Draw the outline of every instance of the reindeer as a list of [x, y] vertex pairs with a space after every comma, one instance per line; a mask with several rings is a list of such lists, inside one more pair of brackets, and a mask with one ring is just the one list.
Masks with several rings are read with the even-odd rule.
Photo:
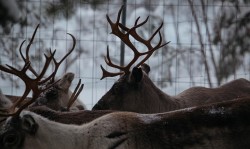
[[[72, 92], [69, 88], [74, 78], [74, 73], [68, 72], [61, 77], [55, 85], [48, 90], [41, 96], [36, 100], [36, 101], [31, 107], [44, 105], [50, 108], [51, 109], [58, 111], [69, 111], [66, 109], [68, 106], [68, 104], [73, 93]], [[85, 110], [86, 108], [86, 107], [82, 102], [81, 104], [80, 99], [77, 98], [72, 104], [70, 110], [72, 111]]]
[[[65, 124], [74, 124], [79, 125], [90, 122], [91, 121], [106, 114], [111, 113], [116, 111], [108, 110], [98, 110], [94, 111], [88, 110], [84, 110], [64, 112], [54, 110], [50, 108], [46, 105], [40, 105], [38, 106], [28, 106], [26, 110], [30, 111], [47, 118], [50, 120]], [[0, 89], [0, 111], [4, 109], [6, 109], [10, 108], [13, 104], [11, 100], [2, 93]], [[5, 118], [0, 117], [0, 126], [2, 122], [6, 120]], [[19, 98], [21, 98], [16, 96], [17, 99], [15, 101], [19, 99]], [[35, 101], [36, 103], [38, 99], [39, 100], [40, 97]], [[53, 88], [54, 86], [50, 87]], [[30, 97], [29, 100], [31, 99]]]
[[[55, 76], [58, 69], [60, 65], [69, 54], [73, 51], [75, 44], [75, 40], [74, 36], [70, 34], [73, 40], [73, 46], [65, 56], [58, 62], [54, 59], [55, 52], [50, 51], [50, 56], [45, 55], [46, 60], [43, 68], [41, 73], [39, 74], [34, 70], [31, 64], [29, 57], [29, 50], [35, 36], [37, 30], [39, 26], [37, 26], [29, 43], [26, 49], [26, 56], [22, 53], [21, 48], [24, 42], [20, 45], [19, 51], [22, 58], [25, 63], [21, 71], [8, 65], [4, 66], [0, 65], [0, 70], [17, 76], [25, 82], [26, 88], [23, 96], [14, 96], [8, 95], [7, 97], [0, 91], [0, 112], [6, 113], [10, 113], [10, 111], [14, 111], [20, 108], [21, 110], [25, 108], [26, 110], [34, 112], [51, 120], [56, 121], [61, 123], [72, 124], [82, 124], [91, 121], [96, 118], [115, 111], [104, 110], [106, 111], [94, 111], [82, 110], [75, 112], [64, 112], [54, 111], [66, 107], [64, 110], [69, 111], [72, 105], [74, 106], [75, 101], [83, 88], [83, 84], [81, 84], [81, 79], [72, 93], [69, 88], [74, 78], [74, 73], [67, 73], [61, 78], [55, 81]], [[51, 62], [55, 65], [54, 70], [46, 79], [45, 74]], [[26, 97], [32, 89], [33, 93], [33, 97]], [[0, 123], [4, 122], [7, 119], [0, 117]], [[27, 73], [35, 75], [30, 77]], [[35, 79], [31, 79], [35, 76]]]
[[[71, 109], [72, 110], [76, 110], [80, 109], [81, 110], [86, 109], [85, 105], [81, 103], [79, 99], [76, 99], [80, 92], [82, 91], [83, 85], [79, 86], [81, 87], [74, 90], [78, 92], [79, 93], [72, 93], [69, 88], [74, 78], [74, 73], [69, 72], [69, 73], [64, 74], [61, 78], [56, 81], [55, 80], [55, 76], [58, 69], [61, 64], [73, 51], [75, 47], [76, 41], [75, 37], [73, 35], [69, 34], [72, 37], [73, 41], [73, 45], [71, 49], [69, 51], [59, 62], [52, 56], [52, 60], [54, 64], [55, 70], [53, 75], [47, 85], [49, 85], [54, 84], [52, 88], [51, 88], [41, 95], [40, 95], [38, 100], [32, 105], [30, 106], [36, 106], [45, 105], [52, 109], [57, 110], [63, 110], [61, 109], [67, 110]], [[23, 61], [27, 63], [30, 62], [29, 51], [32, 44], [37, 31], [37, 30], [39, 26], [38, 24], [33, 34], [31, 39], [28, 44], [25, 50], [25, 56], [22, 51], [22, 47], [25, 41], [25, 39], [21, 44], [19, 50], [19, 52]], [[31, 71], [34, 76], [38, 77], [38, 75], [34, 68], [30, 65], [29, 65], [28, 69]], [[8, 98], [12, 99], [13, 103], [14, 102], [20, 97], [16, 96], [7, 95]], [[75, 100], [70, 101], [71, 96]], [[68, 107], [70, 106], [74, 106], [72, 108]], [[49, 54], [52, 54], [51, 50]], [[78, 95], [75, 97], [73, 96]], [[76, 90], [79, 89], [78, 91]]]
[[[0, 129], [0, 149], [34, 149], [52, 149], [56, 148], [65, 149], [91, 149], [108, 148], [113, 149], [117, 148], [126, 149], [134, 149], [138, 148], [153, 149], [166, 149], [164, 148], [178, 149], [182, 148], [189, 149], [212, 149], [216, 148], [223, 149], [248, 149], [250, 144], [249, 140], [250, 138], [250, 100], [248, 98], [244, 99], [234, 100], [197, 107], [188, 108], [169, 112], [154, 114], [141, 114], [130, 112], [116, 112], [107, 114], [88, 123], [80, 125], [69, 125], [55, 122], [29, 111], [23, 111], [19, 114], [8, 118], [5, 123]], [[3, 114], [1, 116], [7, 116]]]
[[[91, 149], [108, 148], [112, 149], [117, 148], [171, 148], [175, 149], [184, 148], [191, 149], [211, 148], [230, 149], [239, 148], [244, 149], [249, 147], [250, 121], [249, 115], [250, 113], [250, 98], [234, 100], [198, 107], [189, 108], [158, 114], [141, 114], [130, 112], [114, 112], [100, 117], [85, 124], [80, 125], [64, 124], [49, 120], [33, 112], [24, 110], [31, 104], [35, 102], [38, 97], [45, 91], [52, 87], [55, 83], [45, 87], [39, 87], [54, 77], [56, 68], [48, 77], [44, 78], [45, 73], [54, 56], [55, 52], [51, 52], [51, 56], [46, 56], [46, 61], [41, 73], [34, 78], [29, 76], [27, 72], [31, 63], [28, 60], [20, 71], [9, 65], [4, 66], [0, 65], [0, 70], [17, 76], [24, 81], [25, 86], [25, 90], [22, 96], [9, 108], [0, 110], [0, 117], [8, 118], [0, 128], [0, 149], [31, 149], [35, 148], [40, 149], [52, 149], [56, 148], [67, 149], [82, 149], [86, 148]], [[24, 102], [31, 90], [33, 95], [28, 101]]]
[[[3, 112], [9, 113], [11, 111], [16, 111], [16, 112], [12, 112], [15, 113], [20, 114], [21, 111], [29, 105], [33, 103], [41, 94], [42, 93], [50, 88], [54, 85], [60, 81], [52, 81], [52, 83], [47, 83], [54, 79], [57, 71], [61, 63], [70, 53], [67, 53], [65, 57], [59, 62], [57, 62], [54, 57], [56, 50], [52, 52], [51, 49], [49, 55], [44, 54], [45, 58], [45, 63], [40, 73], [39, 74], [35, 71], [31, 65], [31, 63], [29, 57], [29, 50], [35, 36], [35, 34], [39, 26], [38, 24], [32, 36], [31, 40], [26, 48], [26, 58], [21, 51], [22, 47], [23, 43], [24, 45], [25, 39], [22, 43], [19, 49], [21, 56], [25, 63], [24, 64], [21, 70], [19, 70], [7, 64], [5, 65], [7, 66], [0, 65], [0, 70], [7, 73], [14, 75], [18, 77], [23, 81], [25, 85], [25, 89], [23, 95], [20, 97], [16, 96], [14, 97], [19, 99], [15, 101], [14, 101], [9, 108], [1, 108], [0, 111]], [[55, 66], [54, 71], [46, 77], [45, 76], [46, 73], [49, 66], [51, 62], [54, 62]], [[74, 42], [73, 47], [70, 51], [71, 53], [75, 45], [75, 40], [74, 36], [68, 33], [72, 38]], [[27, 98], [28, 94], [32, 91], [32, 98]], [[29, 76], [28, 73], [34, 74], [32, 75], [34, 76]], [[1, 95], [2, 97], [6, 97], [2, 94]], [[4, 99], [8, 100], [8, 97]], [[28, 69], [30, 72], [27, 73]], [[16, 108], [18, 108], [17, 112], [16, 110]], [[78, 87], [80, 84], [79, 82]]]
[[[80, 102], [80, 99], [76, 98], [75, 97], [76, 100], [75, 101], [71, 99], [71, 98], [75, 96], [69, 88], [74, 78], [74, 73], [69, 72], [65, 74], [61, 78], [57, 80], [58, 82], [54, 84], [51, 88], [38, 97], [38, 99], [29, 107], [46, 106], [53, 110], [60, 111], [73, 111], [86, 110], [86, 108], [85, 104]], [[6, 95], [1, 95], [4, 96], [11, 102], [14, 102], [20, 98], [20, 96]], [[77, 91], [80, 92], [76, 95], [78, 96], [82, 89]], [[29, 97], [25, 98], [29, 100], [31, 98]], [[75, 88], [75, 90], [77, 89], [79, 88]], [[72, 102], [72, 104], [69, 103]], [[73, 107], [68, 107], [71, 106]]]
[[[64, 76], [57, 80], [58, 82], [54, 84], [51, 88], [38, 97], [38, 99], [29, 107], [46, 106], [53, 110], [60, 111], [68, 111], [67, 109], [70, 99], [72, 95], [74, 96], [72, 92], [69, 88], [74, 78], [74, 73], [69, 72], [63, 75]], [[72, 104], [72, 108], [71, 106], [69, 110], [74, 111], [82, 110], [86, 110], [86, 108], [85, 104], [80, 102], [80, 99], [77, 98]], [[20, 98], [20, 96], [6, 95], [4, 95], [2, 94], [3, 97], [8, 98], [8, 99], [10, 102], [14, 102]], [[27, 97], [27, 99], [30, 99], [30, 97]]]
[[[148, 76], [150, 68], [145, 62], [156, 50], [166, 45], [167, 43], [163, 44], [160, 30], [163, 24], [158, 28], [148, 40], [143, 39], [140, 35], [137, 34], [136, 29], [145, 24], [148, 20], [148, 18], [141, 23], [138, 23], [140, 17], [137, 18], [133, 27], [129, 28], [119, 23], [121, 12], [123, 8], [122, 6], [118, 13], [116, 22], [112, 22], [107, 14], [107, 19], [111, 27], [112, 33], [121, 39], [134, 53], [134, 57], [125, 67], [114, 64], [111, 60], [109, 54], [109, 50], [107, 47], [107, 57], [104, 59], [108, 66], [119, 69], [121, 71], [117, 73], [107, 71], [101, 66], [103, 73], [102, 79], [106, 77], [111, 77], [121, 75], [121, 77], [114, 84], [108, 92], [93, 106], [92, 110], [115, 110], [136, 112], [143, 113], [156, 113], [169, 111], [205, 104], [245, 97], [250, 96], [250, 81], [243, 79], [238, 79], [216, 88], [194, 87], [190, 88], [175, 96], [171, 96], [165, 93], [155, 86], [154, 84]], [[149, 50], [145, 52], [139, 52], [129, 39], [129, 35], [139, 42], [144, 44]], [[157, 33], [159, 34], [159, 41], [156, 46], [150, 45], [152, 40]], [[144, 58], [136, 64], [130, 72], [131, 66], [141, 57], [139, 56], [144, 56]], [[126, 32], [124, 34], [121, 30]]]
[[[69, 124], [74, 124], [79, 125], [90, 122], [91, 121], [106, 114], [111, 113], [116, 111], [108, 110], [99, 110], [95, 111], [87, 110], [72, 111], [68, 112], [64, 112], [53, 110], [46, 105], [38, 106], [30, 106], [25, 109], [47, 118], [50, 120], [55, 121], [60, 123]], [[10, 108], [13, 104], [11, 100], [3, 94], [2, 93], [0, 89], [0, 111], [4, 109], [6, 109]], [[1, 123], [7, 119], [0, 117], [0, 123]], [[34, 101], [37, 102], [37, 101], [40, 97]], [[50, 87], [53, 88], [54, 86]], [[31, 99], [30, 97], [29, 100]]]

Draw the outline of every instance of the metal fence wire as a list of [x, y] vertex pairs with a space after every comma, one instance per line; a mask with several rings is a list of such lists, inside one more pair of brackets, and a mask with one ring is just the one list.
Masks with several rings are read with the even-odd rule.
[[[122, 1], [110, 0], [76, 0], [72, 1], [68, 0], [21, 0], [17, 1], [13, 0], [7, 1], [1, 0], [0, 5], [1, 18], [0, 29], [0, 64], [7, 64], [17, 67], [21, 67], [23, 63], [18, 52], [18, 48], [23, 40], [29, 40], [37, 24], [41, 24], [30, 52], [33, 64], [38, 71], [42, 68], [44, 61], [43, 53], [48, 52], [50, 48], [56, 50], [56, 58], [60, 58], [65, 54], [72, 44], [72, 39], [65, 33], [71, 33], [77, 40], [77, 44], [75, 49], [58, 71], [57, 76], [60, 77], [66, 72], [75, 72], [75, 78], [71, 87], [75, 87], [80, 78], [85, 85], [84, 89], [79, 98], [86, 104], [89, 109], [109, 90], [118, 77], [104, 79], [100, 80], [102, 73], [99, 65], [101, 65], [110, 71], [118, 71], [108, 67], [104, 61], [107, 46], [109, 46], [110, 52], [110, 56], [115, 63], [119, 64], [122, 56], [121, 47], [121, 40], [114, 35], [110, 34], [111, 30], [106, 18], [106, 13], [112, 20], [116, 19], [118, 11], [123, 4], [126, 8], [126, 14], [123, 21], [126, 25], [131, 27], [139, 16], [141, 22], [149, 16], [148, 22], [143, 26], [136, 30], [143, 38], [147, 39], [163, 21], [163, 26], [161, 30], [163, 37], [163, 42], [171, 41], [168, 45], [156, 51], [146, 62], [151, 68], [150, 77], [157, 86], [169, 94], [173, 95], [177, 94], [186, 89], [193, 86], [216, 87], [224, 83], [237, 78], [243, 78], [250, 79], [249, 67], [250, 61], [249, 57], [250, 25], [250, 1], [212, 0], [126, 0]], [[4, 93], [14, 95], [20, 95], [24, 84], [14, 76], [0, 72], [2, 82], [0, 88]], [[132, 52], [125, 44], [124, 55], [124, 63], [127, 64], [133, 56]], [[131, 40], [138, 50], [142, 51], [146, 50], [146, 46], [131, 38]], [[153, 46], [160, 40], [157, 35], [152, 42]]]

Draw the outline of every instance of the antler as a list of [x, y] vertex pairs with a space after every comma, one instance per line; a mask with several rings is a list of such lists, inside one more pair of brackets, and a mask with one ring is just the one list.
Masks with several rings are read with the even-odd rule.
[[[76, 40], [74, 36], [72, 34], [68, 33], [67, 34], [71, 36], [73, 40], [73, 46], [72, 47], [66, 55], [65, 55], [58, 63], [54, 57], [53, 56], [53, 60], [55, 67], [55, 71], [54, 72], [56, 73], [59, 67], [64, 60], [72, 53], [74, 49], [76, 44]], [[54, 78], [53, 76], [51, 82], [53, 83], [55, 79], [55, 74], [50, 74], [54, 76]], [[52, 55], [53, 54], [50, 49], [50, 54]], [[46, 79], [45, 81], [47, 81]]]
[[[25, 84], [25, 90], [22, 96], [15, 102], [11, 108], [3, 110], [1, 110], [0, 116], [18, 116], [23, 109], [24, 109], [32, 103], [38, 98], [40, 94], [54, 85], [57, 81], [51, 84], [44, 87], [44, 83], [54, 78], [59, 67], [62, 62], [73, 50], [75, 46], [75, 40], [74, 36], [70, 34], [73, 39], [74, 43], [72, 49], [65, 55], [61, 61], [57, 63], [54, 57], [56, 50], [52, 51], [50, 51], [50, 55], [48, 57], [45, 53], [44, 55], [46, 60], [42, 70], [39, 74], [32, 70], [31, 63], [29, 59], [29, 54], [28, 56], [30, 46], [33, 40], [39, 25], [38, 25], [35, 30], [33, 34], [32, 38], [27, 48], [26, 49], [26, 57], [25, 59], [20, 49], [21, 49], [24, 42], [22, 42], [21, 46], [19, 49], [21, 55], [25, 63], [22, 69], [18, 70], [15, 68], [6, 64], [6, 66], [0, 65], [0, 69], [1, 71], [9, 73], [19, 77], [21, 79], [22, 79]], [[52, 60], [55, 64], [56, 66], [54, 70], [47, 78], [43, 79], [44, 76]], [[32, 91], [33, 94], [31, 99], [24, 103], [24, 99], [28, 96], [28, 94]], [[28, 69], [29, 70], [37, 77], [33, 78], [29, 77], [27, 73]], [[19, 108], [16, 112], [14, 108], [18, 107], [19, 105]], [[40, 87], [43, 86], [44, 88]]]
[[69, 111], [69, 109], [75, 101], [83, 89], [84, 85], [85, 84], [81, 84], [81, 79], [80, 79], [74, 91], [71, 96], [67, 105], [67, 111]]
[[[101, 67], [103, 74], [102, 79], [106, 77], [111, 77], [123, 74], [123, 73], [128, 74], [130, 71], [130, 67], [141, 57], [139, 56], [147, 55], [135, 66], [137, 67], [144, 63], [153, 53], [153, 52], [169, 43], [169, 42], [162, 44], [162, 37], [160, 31], [163, 25], [163, 22], [159, 27], [148, 40], [146, 40], [141, 37], [137, 34], [136, 29], [143, 25], [147, 22], [149, 17], [148, 17], [142, 22], [138, 24], [140, 17], [137, 18], [133, 27], [129, 28], [125, 26], [120, 23], [120, 17], [124, 6], [122, 6], [119, 11], [118, 14], [116, 22], [112, 22], [108, 15], [106, 15], [108, 21], [111, 27], [112, 32], [111, 33], [115, 35], [121, 39], [134, 53], [134, 56], [132, 60], [125, 67], [114, 64], [110, 59], [109, 53], [109, 49], [107, 47], [107, 57], [105, 57], [105, 62], [110, 66], [119, 69], [123, 72], [119, 72], [115, 73], [106, 71], [101, 65]], [[148, 51], [144, 52], [139, 52], [129, 39], [129, 36], [131, 36], [136, 40], [145, 45], [148, 49]], [[159, 33], [160, 40], [159, 41], [157, 45], [153, 47], [151, 44], [152, 39], [154, 38], [157, 33]], [[127, 32], [123, 33], [120, 29], [120, 28], [125, 31]]]
[[[34, 38], [38, 28], [39, 28], [39, 23], [35, 29], [35, 31], [34, 31], [31, 39], [27, 47], [26, 46], [26, 51], [25, 56], [23, 55], [22, 51], [22, 47], [26, 40], [23, 41], [20, 46], [19, 51], [20, 54], [24, 62], [27, 63], [30, 61], [29, 57], [29, 53], [30, 47], [33, 42]], [[38, 75], [36, 71], [35, 71], [31, 65], [30, 64], [29, 69], [37, 78], [38, 76]], [[26, 56], [26, 58], [24, 57]]]
[[[16, 101], [10, 109], [12, 111], [14, 111], [15, 112], [5, 114], [3, 113], [0, 114], [0, 116], [10, 116], [19, 115], [20, 112], [29, 105], [36, 100], [36, 99], [40, 94], [41, 93], [51, 87], [53, 85], [48, 86], [45, 88], [43, 89], [39, 87], [42, 85], [41, 80], [43, 77], [55, 53], [54, 51], [52, 56], [48, 57], [45, 54], [46, 60], [45, 64], [40, 74], [34, 79], [28, 76], [27, 73], [28, 68], [29, 70], [30, 65], [30, 61], [26, 62], [21, 70], [17, 70], [17, 69], [11, 66], [7, 65], [6, 66], [0, 65], [0, 70], [14, 75], [20, 77], [18, 78], [22, 79], [25, 84], [25, 90], [23, 94], [20, 99]], [[33, 92], [33, 97], [29, 101], [22, 105], [21, 104], [31, 91]], [[19, 109], [16, 112], [14, 109], [19, 106], [20, 105], [21, 105]], [[6, 111], [6, 112], [10, 112], [11, 111]]]

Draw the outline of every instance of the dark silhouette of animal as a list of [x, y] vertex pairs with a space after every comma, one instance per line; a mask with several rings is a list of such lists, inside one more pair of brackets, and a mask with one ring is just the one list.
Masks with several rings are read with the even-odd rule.
[[[140, 24], [138, 16], [133, 27], [129, 28], [119, 23], [122, 7], [118, 14], [116, 22], [112, 22], [107, 15], [107, 19], [111, 27], [112, 33], [118, 37], [134, 52], [134, 56], [127, 66], [120, 66], [113, 63], [110, 58], [108, 48], [107, 51], [107, 57], [104, 59], [108, 66], [119, 69], [121, 71], [116, 73], [107, 71], [101, 66], [103, 73], [102, 79], [106, 77], [111, 77], [121, 75], [121, 76], [114, 84], [108, 92], [93, 106], [92, 110], [113, 110], [128, 111], [142, 113], [156, 113], [169, 111], [212, 103], [250, 96], [250, 82], [245, 79], [237, 79], [216, 88], [194, 87], [188, 89], [175, 96], [171, 96], [165, 93], [158, 88], [157, 87], [148, 76], [150, 69], [148, 65], [144, 63], [152, 54], [152, 53], [166, 44], [161, 44], [162, 40], [160, 32], [162, 25], [162, 23], [148, 40], [143, 39], [140, 35], [139, 36], [135, 30], [147, 22], [148, 18]], [[133, 37], [137, 41], [144, 44], [149, 50], [145, 52], [139, 52], [135, 46], [131, 42], [129, 37]], [[157, 33], [159, 33], [159, 42], [156, 46], [152, 46], [150, 42]], [[141, 56], [145, 56], [131, 70], [130, 69]]]
[[[45, 91], [40, 95], [39, 96], [35, 103], [34, 103], [30, 106], [36, 106], [45, 105], [52, 109], [57, 110], [76, 110], [80, 109], [81, 110], [86, 108], [84, 104], [80, 102], [77, 98], [83, 88], [83, 83], [81, 86], [80, 84], [81, 80], [80, 79], [78, 85], [74, 90], [73, 94], [69, 88], [74, 78], [74, 73], [69, 72], [65, 74], [60, 78], [58, 80], [54, 80], [59, 67], [64, 60], [72, 53], [74, 49], [76, 44], [76, 40], [74, 36], [70, 34], [69, 34], [72, 38], [73, 39], [73, 43], [72, 47], [63, 57], [60, 61], [57, 61], [54, 56], [54, 55], [56, 51], [50, 51], [50, 56], [46, 56], [45, 54], [45, 62], [44, 67], [40, 74], [41, 75], [43, 76], [46, 72], [47, 68], [52, 61], [54, 64], [54, 70], [50, 75], [50, 76], [45, 79], [44, 79], [37, 83], [37, 88], [48, 88], [49, 85], [49, 89]], [[28, 70], [36, 77], [37, 77], [37, 80], [41, 79], [38, 73], [32, 66], [32, 64], [30, 60], [29, 51], [32, 44], [37, 31], [39, 25], [38, 25], [35, 30], [30, 41], [29, 42], [25, 50], [25, 54], [23, 54], [22, 49], [23, 43], [24, 45], [25, 39], [21, 44], [19, 50], [20, 55], [23, 60], [25, 63], [23, 70], [19, 71], [23, 73]], [[6, 66], [11, 69], [7, 70], [6, 71], [6, 67], [2, 66], [1, 70], [15, 75], [22, 75], [20, 74], [16, 74], [18, 73], [13, 71], [16, 69], [8, 65]], [[5, 95], [14, 103], [22, 96]], [[28, 101], [32, 98], [28, 97], [27, 96], [25, 101], [30, 102]], [[25, 103], [23, 102], [19, 102], [23, 104]], [[25, 79], [27, 78], [23, 78], [21, 79]]]
[[[118, 81], [116, 81], [109, 91], [94, 105], [93, 110], [112, 110], [129, 111], [141, 113], [154, 113], [165, 112], [184, 108], [203, 105], [205, 104], [229, 100], [246, 97], [250, 97], [250, 82], [244, 78], [234, 80], [216, 88], [194, 87], [188, 89], [182, 92], [175, 96], [168, 95], [155, 86], [143, 68], [134, 68], [131, 74], [127, 75], [123, 75]], [[135, 81], [135, 79], [138, 75], [142, 75], [140, 80]]]

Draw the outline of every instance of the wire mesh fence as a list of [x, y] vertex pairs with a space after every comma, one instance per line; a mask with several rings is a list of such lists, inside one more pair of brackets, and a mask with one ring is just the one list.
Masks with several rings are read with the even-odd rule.
[[[163, 23], [161, 31], [164, 43], [170, 41], [168, 45], [156, 51], [146, 63], [150, 65], [151, 69], [150, 76], [154, 83], [168, 94], [175, 95], [188, 88], [194, 86], [214, 87], [237, 78], [243, 78], [250, 79], [249, 71], [249, 14], [250, 10], [248, 1], [206, 0], [161, 0], [157, 1], [149, 0], [127, 0], [125, 5], [127, 10], [126, 13], [126, 26], [132, 26], [139, 15], [140, 17], [139, 23], [149, 16], [148, 22], [143, 26], [137, 29], [137, 32], [146, 39]], [[109, 46], [110, 52], [110, 56], [115, 63], [120, 64], [120, 50], [121, 40], [114, 35], [110, 34], [111, 30], [106, 18], [107, 13], [113, 21], [116, 19], [119, 10], [124, 1], [106, 0], [79, 0], [71, 1], [55, 0], [51, 1], [33, 0], [22, 0], [20, 1], [11, 1], [5, 11], [9, 18], [3, 19], [0, 31], [1, 39], [0, 63], [20, 67], [23, 63], [18, 53], [18, 49], [22, 41], [30, 39], [36, 25], [40, 23], [40, 27], [33, 43], [31, 52], [32, 58], [32, 63], [38, 71], [42, 68], [44, 60], [43, 53], [49, 52], [49, 49], [56, 49], [56, 58], [60, 58], [72, 46], [72, 39], [66, 33], [74, 35], [77, 40], [77, 44], [75, 50], [66, 61], [57, 73], [58, 78], [66, 72], [74, 72], [76, 76], [73, 83], [72, 88], [76, 86], [78, 79], [81, 79], [85, 85], [84, 89], [79, 98], [87, 105], [89, 109], [99, 100], [102, 95], [109, 90], [118, 77], [104, 79], [100, 80], [102, 73], [100, 67], [102, 64], [108, 71], [118, 71], [105, 65], [104, 58], [107, 46]], [[23, 83], [14, 76], [7, 75], [1, 72], [2, 82], [0, 87], [5, 94], [20, 95], [23, 87]], [[133, 53], [126, 45], [125, 50], [125, 65], [131, 60]], [[131, 40], [137, 49], [141, 51], [147, 50], [145, 46], [132, 38]], [[153, 45], [157, 44], [159, 37], [156, 36], [152, 43]], [[12, 14], [18, 15], [18, 19], [12, 18]], [[1, 7], [6, 6], [2, 2]]]

